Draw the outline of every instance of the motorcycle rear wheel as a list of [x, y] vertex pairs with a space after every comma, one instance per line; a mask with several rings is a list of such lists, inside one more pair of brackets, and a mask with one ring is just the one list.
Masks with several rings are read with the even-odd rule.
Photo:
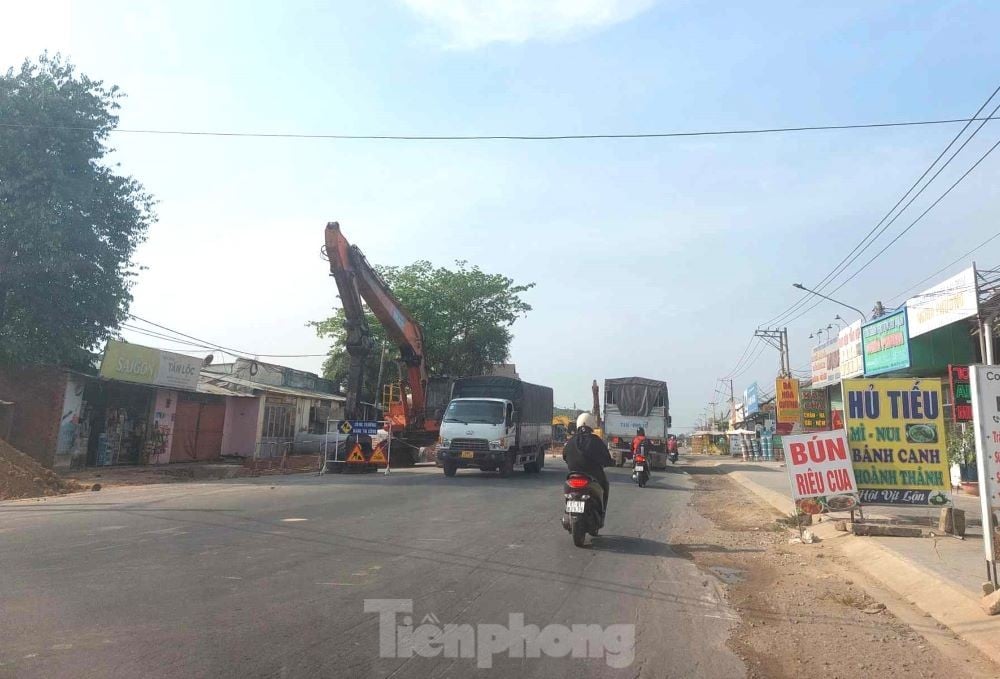
[[572, 529], [571, 531], [574, 544], [577, 547], [584, 547], [586, 539], [586, 527], [582, 517], [574, 517], [572, 520]]

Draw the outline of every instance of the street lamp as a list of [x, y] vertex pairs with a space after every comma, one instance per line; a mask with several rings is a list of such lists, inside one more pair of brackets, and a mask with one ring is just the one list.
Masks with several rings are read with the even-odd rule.
[[830, 301], [855, 311], [861, 315], [863, 321], [867, 321], [867, 316], [859, 309], [845, 303], [822, 294], [818, 292], [805, 287], [800, 283], [792, 283], [793, 287]]

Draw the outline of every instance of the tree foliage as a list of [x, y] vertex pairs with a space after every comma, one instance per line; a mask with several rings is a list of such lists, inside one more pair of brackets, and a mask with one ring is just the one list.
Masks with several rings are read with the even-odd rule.
[[79, 365], [88, 363], [89, 351], [112, 334], [126, 317], [135, 268], [131, 258], [155, 219], [153, 199], [134, 178], [120, 175], [107, 161], [109, 135], [118, 123], [120, 89], [89, 79], [60, 57], [43, 54], [35, 64], [26, 60], [19, 70], [10, 69], [0, 77], [0, 204], [0, 361], [20, 363], [40, 362]]
[[[531, 307], [520, 296], [535, 284], [517, 285], [512, 279], [500, 274], [490, 274], [459, 260], [454, 269], [433, 266], [430, 262], [421, 260], [403, 267], [375, 266], [405, 309], [422, 325], [425, 342], [425, 361], [430, 374], [440, 376], [463, 376], [487, 374], [493, 366], [508, 360], [512, 334], [510, 328], [518, 318], [530, 311]], [[311, 324], [320, 336], [334, 341], [324, 367], [324, 375], [331, 379], [343, 381], [347, 374], [348, 358], [344, 345], [345, 336], [343, 309], [336, 309], [332, 317]], [[379, 368], [380, 350], [385, 340], [384, 330], [372, 314], [367, 312], [376, 349], [368, 359], [364, 400], [373, 398]], [[382, 382], [398, 379], [398, 372], [393, 362], [399, 357], [395, 347], [388, 343]]]

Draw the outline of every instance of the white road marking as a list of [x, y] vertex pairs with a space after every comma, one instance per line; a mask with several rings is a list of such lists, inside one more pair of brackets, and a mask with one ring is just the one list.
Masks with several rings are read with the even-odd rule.
[[304, 518], [300, 518], [294, 517], [292, 518], [287, 518], [280, 520], [283, 522], [299, 522], [308, 521], [308, 519]]

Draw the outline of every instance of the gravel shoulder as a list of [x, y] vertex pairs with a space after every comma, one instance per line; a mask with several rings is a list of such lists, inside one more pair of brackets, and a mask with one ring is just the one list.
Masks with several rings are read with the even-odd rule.
[[746, 663], [749, 677], [771, 678], [821, 676], [825, 679], [885, 676], [902, 672], [909, 677], [997, 677], [1000, 669], [925, 616], [853, 572], [833, 544], [801, 545], [788, 542], [796, 533], [782, 522], [783, 517], [724, 476], [708, 468], [688, 467], [698, 488], [690, 504], [712, 524], [706, 529], [688, 530], [672, 548], [695, 562], [707, 577], [722, 581], [727, 598], [739, 617], [728, 644]]

